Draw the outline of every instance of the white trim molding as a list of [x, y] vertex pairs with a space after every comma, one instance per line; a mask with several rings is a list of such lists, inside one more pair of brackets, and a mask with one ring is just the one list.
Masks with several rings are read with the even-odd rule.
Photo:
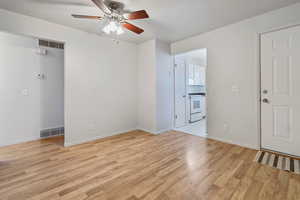
[[235, 142], [231, 140], [226, 140], [228, 139], [214, 137], [207, 135], [207, 139], [210, 139], [225, 143], [230, 144], [231, 144], [243, 147], [250, 148], [248, 149], [260, 150], [260, 147], [259, 146], [255, 146], [245, 143], [241, 143]]
[[97, 140], [118, 135], [129, 132], [135, 131], [137, 130], [136, 128], [132, 128], [132, 129], [125, 130], [123, 131], [119, 131], [111, 133], [109, 134], [111, 135], [99, 136], [89, 138], [81, 139], [74, 141], [70, 142], [66, 142], [64, 143], [64, 147], [68, 147], [80, 144], [91, 142], [95, 140]]

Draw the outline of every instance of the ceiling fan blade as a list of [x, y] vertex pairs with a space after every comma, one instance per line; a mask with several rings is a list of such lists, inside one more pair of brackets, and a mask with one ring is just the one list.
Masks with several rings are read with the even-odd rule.
[[98, 19], [99, 20], [103, 18], [99, 16], [95, 16], [81, 15], [73, 14], [71, 15], [75, 18], [86, 19]]
[[149, 18], [149, 16], [145, 10], [139, 10], [141, 11], [137, 11], [123, 15], [129, 20], [131, 20], [142, 19]]
[[125, 23], [122, 23], [122, 26], [127, 29], [137, 34], [140, 34], [144, 32], [144, 30], [134, 25], [127, 22], [123, 22]]
[[102, 10], [105, 14], [111, 14], [112, 13], [110, 9], [105, 5], [103, 0], [91, 0], [95, 5], [96, 3], [96, 6]]

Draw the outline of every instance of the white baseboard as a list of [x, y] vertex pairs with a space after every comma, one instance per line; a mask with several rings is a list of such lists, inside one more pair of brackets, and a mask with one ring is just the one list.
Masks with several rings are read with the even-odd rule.
[[[87, 138], [75, 141], [69, 142], [65, 142], [64, 146], [67, 147], [69, 147], [75, 145], [93, 141], [96, 140], [112, 136], [124, 133], [133, 131], [138, 130], [144, 131], [152, 134], [156, 135], [172, 130], [170, 129], [164, 129], [156, 132], [150, 131], [146, 129], [140, 128], [134, 128], [130, 129], [122, 131], [114, 132], [108, 135], [102, 136], [98, 136], [90, 138]], [[252, 145], [244, 143], [235, 142], [231, 140], [228, 140], [223, 138], [219, 138], [207, 135], [207, 138], [210, 139], [226, 143], [231, 144], [237, 145], [239, 146], [257, 150], [259, 150], [259, 147], [256, 147]]]
[[207, 138], [207, 134], [203, 135], [198, 135], [190, 133], [187, 131], [183, 131], [179, 129], [175, 128], [171, 129], [174, 131], [180, 132], [191, 135], [196, 136], [202, 137], [203, 138]]
[[155, 134], [156, 136], [157, 133], [153, 131], [148, 130], [148, 129], [137, 127], [136, 130], [140, 130], [148, 133]]
[[157, 135], [171, 130], [172, 129], [164, 129], [157, 131], [152, 131], [142, 128], [137, 127], [136, 130], [140, 130], [146, 132]]
[[235, 142], [231, 140], [228, 140], [223, 138], [219, 138], [207, 135], [207, 138], [210, 139], [218, 141], [225, 143], [236, 145], [243, 147], [249, 148], [250, 149], [259, 150], [259, 147], [256, 147], [256, 146], [244, 143]]
[[86, 138], [70, 142], [65, 142], [64, 145], [66, 147], [68, 147], [84, 143], [90, 142], [96, 140], [101, 139], [112, 136], [117, 135], [124, 133], [131, 132], [131, 131], [135, 131], [137, 130], [136, 128], [132, 128], [132, 129], [125, 130], [123, 131], [119, 131], [111, 133], [108, 135], [103, 136], [99, 136], [88, 138]]
[[100, 139], [116, 135], [124, 133], [133, 131], [140, 130], [153, 134], [157, 135], [170, 130], [171, 129], [166, 129], [155, 132], [146, 129], [140, 128], [133, 128], [131, 129], [127, 129], [129, 130], [115, 132], [108, 135], [103, 136], [99, 136], [88, 138], [78, 140], [70, 142], [65, 142], [64, 146], [67, 147], [68, 147], [84, 143], [89, 142]]
[[5, 147], [13, 145], [25, 143], [34, 141], [42, 139], [39, 137], [41, 136], [35, 136], [37, 137], [33, 136], [35, 137], [30, 137], [25, 139], [11, 142], [7, 143], [0, 143], [0, 147]]
[[171, 131], [171, 128], [166, 128], [168, 129], [163, 129], [156, 132], [157, 134], [161, 134], [165, 132]]

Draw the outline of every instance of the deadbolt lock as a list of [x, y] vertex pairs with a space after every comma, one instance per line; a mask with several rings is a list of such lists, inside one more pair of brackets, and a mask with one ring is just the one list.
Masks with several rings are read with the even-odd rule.
[[261, 101], [264, 103], [270, 103], [270, 101], [266, 98], [265, 98]]

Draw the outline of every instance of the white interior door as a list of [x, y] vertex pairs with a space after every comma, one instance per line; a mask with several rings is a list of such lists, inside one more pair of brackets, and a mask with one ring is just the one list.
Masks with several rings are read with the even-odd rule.
[[293, 155], [300, 156], [300, 74], [300, 26], [298, 26], [278, 31], [265, 34], [263, 34], [261, 38], [261, 94], [262, 98], [261, 109], [262, 147], [263, 148], [285, 153]]
[[175, 127], [178, 128], [186, 125], [186, 68], [185, 61], [182, 59], [176, 59], [175, 62]]

